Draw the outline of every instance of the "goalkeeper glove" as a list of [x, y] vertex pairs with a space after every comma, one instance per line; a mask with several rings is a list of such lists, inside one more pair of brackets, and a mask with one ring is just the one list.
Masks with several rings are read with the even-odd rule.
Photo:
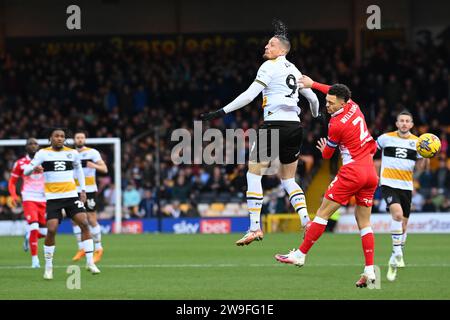
[[212, 112], [203, 113], [200, 115], [200, 119], [203, 121], [208, 121], [222, 117], [226, 114], [224, 110], [222, 109], [217, 110]]

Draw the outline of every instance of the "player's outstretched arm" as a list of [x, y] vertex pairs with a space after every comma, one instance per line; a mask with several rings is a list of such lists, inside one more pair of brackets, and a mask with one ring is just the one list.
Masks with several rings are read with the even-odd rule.
[[200, 115], [200, 120], [207, 121], [222, 117], [226, 114], [232, 112], [241, 108], [247, 105], [254, 100], [257, 95], [261, 93], [264, 88], [263, 85], [255, 81], [250, 86], [250, 87], [230, 103], [221, 109], [212, 112], [204, 113]]
[[304, 88], [299, 90], [300, 94], [301, 94], [308, 100], [310, 107], [311, 112], [313, 117], [316, 118], [318, 117], [319, 113], [319, 102], [317, 97], [315, 93], [309, 88]]
[[301, 88], [310, 88], [318, 90], [325, 94], [327, 94], [330, 88], [330, 86], [328, 85], [317, 82], [316, 82], [309, 77], [305, 75], [303, 75], [298, 81], [298, 86]]

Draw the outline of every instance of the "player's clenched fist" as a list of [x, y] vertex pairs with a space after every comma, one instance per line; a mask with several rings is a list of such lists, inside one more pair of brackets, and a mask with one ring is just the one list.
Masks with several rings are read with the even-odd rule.
[[299, 88], [311, 88], [312, 86], [314, 81], [309, 77], [305, 75], [303, 75], [298, 81], [297, 83]]
[[322, 153], [325, 148], [327, 143], [327, 139], [325, 138], [320, 138], [317, 143], [317, 144], [316, 148], [320, 150]]

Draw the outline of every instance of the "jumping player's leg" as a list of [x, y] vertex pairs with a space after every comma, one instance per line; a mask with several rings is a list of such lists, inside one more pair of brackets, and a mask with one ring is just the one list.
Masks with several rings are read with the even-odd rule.
[[325, 231], [328, 220], [333, 213], [341, 207], [341, 204], [331, 200], [324, 198], [316, 216], [306, 231], [303, 241], [298, 250], [294, 250], [287, 254], [279, 254], [275, 255], [275, 259], [279, 261], [279, 262], [293, 264], [300, 267], [304, 265], [306, 255], [309, 251], [313, 245], [320, 237]]
[[314, 243], [318, 240], [325, 230], [330, 216], [334, 214], [341, 206], [341, 204], [337, 202], [324, 198], [320, 207], [315, 217], [307, 231], [304, 239], [302, 243], [299, 248], [300, 252], [305, 255], [307, 254]]
[[304, 192], [300, 186], [296, 183], [295, 179], [296, 169], [297, 171], [298, 159], [297, 161], [287, 164], [281, 164], [280, 169], [281, 184], [287, 193], [290, 201], [295, 210], [298, 214], [300, 218], [302, 226], [305, 227], [310, 220], [307, 209], [306, 201]]
[[360, 172], [365, 172], [365, 182], [362, 188], [356, 192], [355, 197], [357, 206], [355, 212], [355, 216], [360, 232], [364, 257], [365, 259], [365, 266], [364, 271], [360, 278], [356, 283], [356, 286], [362, 288], [367, 287], [368, 284], [375, 284], [376, 276], [374, 270], [374, 246], [375, 248], [373, 229], [372, 231], [370, 219], [372, 208], [374, 194], [377, 188], [378, 182], [378, 177], [373, 166], [369, 168], [361, 168]]
[[240, 239], [236, 243], [237, 246], [247, 245], [256, 240], [257, 241], [262, 240], [263, 236], [260, 223], [260, 215], [262, 207], [263, 201], [263, 191], [261, 182], [264, 169], [268, 167], [268, 163], [263, 163], [249, 162], [249, 169], [247, 173], [247, 191], [246, 196], [248, 209], [250, 220], [250, 227], [248, 232]]
[[357, 205], [355, 212], [355, 216], [360, 232], [362, 244], [363, 252], [365, 259], [365, 266], [364, 273], [370, 274], [374, 274], [374, 237], [373, 232], [370, 221], [371, 211], [372, 207]]
[[371, 206], [367, 206], [358, 204], [355, 211], [355, 216], [360, 232], [365, 263], [364, 271], [360, 278], [356, 283], [356, 286], [362, 288], [366, 287], [370, 284], [374, 284], [376, 277], [374, 267], [374, 236], [370, 221], [371, 210]]

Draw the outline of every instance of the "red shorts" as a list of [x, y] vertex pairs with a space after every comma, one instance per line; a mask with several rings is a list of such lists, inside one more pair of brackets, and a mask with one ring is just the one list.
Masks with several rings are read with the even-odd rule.
[[331, 182], [325, 195], [326, 199], [336, 202], [342, 205], [347, 205], [351, 197], [355, 196], [357, 205], [362, 206], [371, 207], [373, 203], [373, 197], [378, 184], [378, 176], [373, 164], [368, 165], [366, 164], [351, 163], [340, 168], [337, 175], [333, 181]]
[[41, 225], [46, 225], [46, 202], [25, 201], [24, 200], [23, 205], [24, 215], [28, 223], [29, 224], [37, 222]]

